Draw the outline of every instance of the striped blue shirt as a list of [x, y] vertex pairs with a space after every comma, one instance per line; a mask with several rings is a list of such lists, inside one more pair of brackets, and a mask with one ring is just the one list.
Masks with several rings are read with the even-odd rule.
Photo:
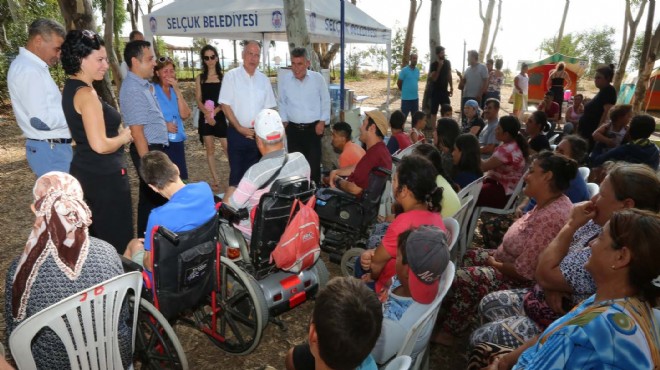
[[154, 94], [151, 88], [151, 83], [147, 80], [140, 77], [129, 71], [125, 79], [122, 84], [119, 95], [122, 116], [125, 124], [129, 126], [136, 125], [143, 125], [144, 134], [148, 144], [168, 144], [167, 128], [164, 117]]

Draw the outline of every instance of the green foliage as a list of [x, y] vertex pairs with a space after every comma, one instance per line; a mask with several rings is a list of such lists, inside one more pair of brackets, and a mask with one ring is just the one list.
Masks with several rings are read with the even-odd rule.
[[361, 51], [357, 51], [354, 47], [349, 54], [346, 60], [347, 66], [346, 76], [350, 77], [355, 78], [359, 77], [359, 67], [360, 63], [365, 56], [367, 52]]
[[391, 42], [391, 62], [393, 70], [401, 66], [401, 63], [403, 59], [403, 53], [405, 37], [407, 31], [407, 27], [398, 27], [398, 25], [395, 25], [395, 29], [394, 36]]
[[[569, 33], [564, 36], [560, 43], [559, 53], [567, 56], [576, 57], [589, 60], [590, 66], [586, 73], [586, 77], [592, 77], [598, 65], [603, 64], [609, 64], [614, 62], [616, 50], [611, 46], [616, 44], [614, 37], [615, 29], [610, 26], [605, 26], [601, 28], [597, 28], [574, 34]], [[548, 55], [554, 54], [554, 38], [545, 38], [538, 48]]]

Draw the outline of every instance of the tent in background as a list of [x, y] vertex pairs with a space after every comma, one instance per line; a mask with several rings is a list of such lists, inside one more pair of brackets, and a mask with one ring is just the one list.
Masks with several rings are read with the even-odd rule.
[[[651, 74], [649, 88], [647, 89], [644, 103], [642, 104], [642, 108], [644, 111], [651, 110], [655, 111], [660, 110], [660, 59], [654, 63], [654, 68]], [[636, 88], [638, 71], [633, 73], [629, 74], [621, 86], [617, 100], [617, 104], [630, 104], [633, 100]]]
[[588, 65], [588, 61], [572, 57], [568, 57], [558, 53], [542, 60], [529, 64], [529, 68], [528, 72], [529, 80], [528, 101], [531, 103], [537, 103], [543, 100], [544, 95], [551, 88], [546, 84], [551, 70], [555, 69], [558, 62], [564, 62], [566, 66], [566, 70], [569, 75], [572, 83], [565, 88], [571, 90], [574, 95], [577, 89], [577, 81], [584, 73]]

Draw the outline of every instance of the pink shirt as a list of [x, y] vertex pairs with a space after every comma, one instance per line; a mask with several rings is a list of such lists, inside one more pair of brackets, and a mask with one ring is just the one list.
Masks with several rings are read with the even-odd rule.
[[375, 286], [375, 291], [378, 293], [387, 288], [391, 279], [396, 273], [395, 267], [397, 251], [397, 241], [399, 234], [411, 228], [426, 225], [436, 226], [445, 231], [446, 231], [441, 214], [423, 210], [413, 210], [401, 214], [395, 218], [388, 228], [382, 240], [382, 245], [392, 258], [386, 264], [379, 276]]
[[506, 233], [494, 256], [497, 261], [507, 263], [513, 263], [517, 273], [530, 280], [534, 280], [539, 255], [557, 235], [567, 220], [573, 205], [568, 197], [563, 195], [541, 209], [534, 208], [512, 224]]
[[525, 170], [525, 166], [526, 162], [520, 149], [515, 141], [509, 142], [511, 143], [499, 145], [494, 152], [492, 156], [500, 160], [504, 164], [488, 172], [486, 176], [497, 181], [503, 186], [506, 195], [512, 194], [516, 186], [523, 175]]

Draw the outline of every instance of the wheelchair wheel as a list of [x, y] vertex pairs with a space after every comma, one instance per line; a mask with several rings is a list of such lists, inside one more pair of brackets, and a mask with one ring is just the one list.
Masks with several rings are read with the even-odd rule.
[[242, 270], [233, 262], [225, 258], [221, 258], [221, 286], [216, 295], [217, 303], [220, 310], [216, 318], [215, 333], [225, 340], [221, 340], [211, 335], [207, 335], [213, 343], [228, 353], [240, 355], [247, 354], [253, 351], [259, 343], [263, 330], [267, 324], [269, 315], [267, 304], [263, 293], [257, 281], [250, 275]]
[[[177, 369], [186, 370], [189, 368], [185, 353], [173, 329], [165, 318], [158, 310], [158, 309], [145, 299], [141, 298], [139, 306], [138, 318], [135, 342], [134, 360], [141, 363], [141, 369]], [[134, 308], [134, 297], [130, 297], [130, 305]]]
[[340, 268], [343, 276], [351, 277], [355, 277], [355, 267], [356, 261], [360, 258], [361, 254], [366, 250], [362, 248], [352, 248], [343, 253], [340, 264]]
[[328, 285], [328, 281], [330, 280], [330, 273], [328, 269], [322, 259], [319, 258], [319, 259], [314, 266], [313, 268], [312, 266], [312, 270], [316, 275], [316, 276], [319, 280], [319, 288], [323, 288], [324, 286]]

